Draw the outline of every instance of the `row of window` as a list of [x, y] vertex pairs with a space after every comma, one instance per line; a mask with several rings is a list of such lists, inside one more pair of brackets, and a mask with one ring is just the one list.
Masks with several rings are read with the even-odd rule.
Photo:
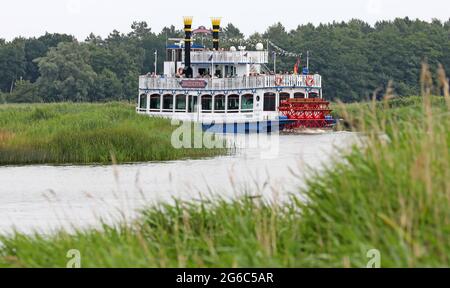
[[[205, 95], [201, 96], [201, 106], [202, 112], [207, 113], [213, 111], [217, 113], [228, 111], [230, 113], [235, 112], [236, 114], [240, 110], [244, 112], [253, 112], [254, 96], [251, 94], [241, 95], [230, 95], [227, 97], [224, 95], [217, 95], [213, 97], [212, 95]], [[162, 112], [195, 112], [195, 108], [198, 103], [198, 96], [188, 95], [178, 95], [174, 96], [169, 94], [160, 96], [159, 94], [150, 95], [150, 111], [158, 112], [162, 110]], [[140, 109], [146, 109], [147, 105], [147, 95], [142, 94], [140, 100]], [[225, 102], [227, 98], [228, 102]]]
[[[253, 112], [254, 101], [259, 102], [261, 98], [252, 94], [246, 94], [241, 96], [237, 95], [231, 95], [227, 96], [223, 95], [204, 95], [200, 97], [202, 113], [210, 113], [214, 111], [216, 113], [224, 113], [226, 110], [228, 113], [249, 112]], [[150, 101], [149, 106], [151, 112], [186, 112], [190, 113], [194, 112], [198, 103], [199, 96], [189, 95], [187, 96], [183, 94], [177, 95], [166, 94], [166, 95], [153, 94], [149, 96]], [[276, 93], [265, 93], [264, 97], [263, 111], [276, 111]], [[139, 106], [142, 110], [147, 108], [147, 95], [143, 93], [140, 97]], [[286, 100], [290, 98], [290, 94], [286, 93], [280, 93], [279, 102]], [[305, 93], [294, 93], [294, 98], [305, 98]], [[313, 98], [318, 97], [317, 93], [310, 93], [308, 98]]]

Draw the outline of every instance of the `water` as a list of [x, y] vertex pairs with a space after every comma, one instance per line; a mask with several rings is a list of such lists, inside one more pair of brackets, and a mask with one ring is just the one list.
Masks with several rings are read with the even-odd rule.
[[[308, 166], [319, 168], [322, 163], [329, 163], [337, 148], [349, 147], [356, 137], [354, 133], [339, 132], [314, 135], [282, 135], [277, 138], [268, 138], [272, 144], [271, 149], [250, 148], [238, 149], [235, 155], [207, 159], [148, 163], [113, 166], [36, 166], [0, 167], [0, 233], [10, 233], [13, 229], [26, 233], [34, 232], [49, 233], [58, 229], [84, 228], [99, 225], [101, 221], [112, 223], [121, 219], [128, 219], [136, 216], [136, 211], [153, 202], [160, 201], [172, 201], [173, 197], [189, 200], [193, 200], [213, 194], [219, 194], [226, 197], [233, 197], [246, 191], [272, 199], [281, 199], [292, 192], [298, 193], [299, 188], [304, 182], [303, 176], [308, 173]], [[239, 136], [236, 146], [241, 147], [244, 140], [255, 136]], [[301, 176], [296, 178], [293, 173]]]

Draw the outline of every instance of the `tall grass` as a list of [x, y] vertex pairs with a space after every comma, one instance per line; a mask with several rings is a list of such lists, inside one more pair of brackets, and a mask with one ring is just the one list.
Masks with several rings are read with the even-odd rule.
[[212, 156], [227, 152], [219, 149], [175, 149], [171, 144], [171, 134], [176, 127], [172, 126], [168, 120], [153, 118], [137, 115], [131, 105], [124, 103], [94, 104], [85, 104], [66, 103], [56, 104], [0, 105], [0, 165], [19, 164], [61, 164], [72, 163], [76, 164], [111, 163], [113, 156], [118, 163], [129, 162], [138, 162], [160, 160], [171, 160], [183, 158]]
[[279, 203], [248, 195], [232, 200], [216, 198], [195, 202], [181, 202], [154, 205], [143, 211], [141, 218], [130, 225], [120, 224], [114, 227], [105, 225], [103, 229], [80, 231], [73, 235], [62, 232], [48, 237], [39, 235], [27, 236], [20, 234], [0, 237], [3, 244], [0, 255], [0, 267], [64, 267], [67, 260], [66, 254], [69, 249], [78, 249], [82, 254], [81, 263], [83, 267], [365, 267], [368, 261], [367, 252], [375, 248], [381, 253], [381, 267], [450, 267], [450, 132], [449, 100], [430, 96], [432, 86], [428, 76], [424, 75], [424, 96], [404, 100], [386, 99], [382, 102], [340, 107], [341, 113], [356, 123], [363, 136], [363, 148], [355, 147], [338, 162], [319, 173], [313, 173], [302, 192], [308, 199], [305, 203], [297, 194], [291, 195], [291, 201]]

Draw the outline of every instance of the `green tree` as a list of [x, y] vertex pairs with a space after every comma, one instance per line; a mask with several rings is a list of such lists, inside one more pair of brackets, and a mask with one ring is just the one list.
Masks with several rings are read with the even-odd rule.
[[228, 47], [235, 46], [235, 47], [245, 43], [245, 35], [235, 26], [231, 23], [228, 24], [223, 28], [220, 34], [221, 42], [223, 47], [224, 46]]
[[169, 26], [171, 27], [164, 27], [160, 33], [160, 35], [166, 37], [166, 39], [171, 38], [180, 38], [184, 37], [184, 31], [181, 29], [175, 29], [177, 28], [173, 25]]
[[244, 34], [235, 26], [231, 23], [228, 23], [226, 27], [223, 28], [222, 32], [222, 36], [226, 39], [235, 38], [240, 39], [244, 39]]
[[105, 69], [96, 77], [95, 81], [95, 85], [93, 85], [92, 90], [90, 94], [90, 101], [92, 102], [96, 101], [119, 100], [124, 99], [122, 88], [122, 84], [115, 73], [107, 69]]
[[31, 81], [31, 82], [35, 82], [39, 76], [39, 69], [36, 62], [33, 61], [36, 59], [45, 56], [49, 48], [45, 44], [45, 43], [40, 40], [33, 38], [25, 40], [24, 46], [25, 58], [26, 63], [25, 64], [25, 73], [24, 78]]
[[132, 102], [135, 98], [136, 99], [138, 88], [139, 90], [139, 83], [137, 80], [136, 73], [130, 71], [125, 77], [122, 82], [123, 82], [123, 86], [124, 98]]
[[5, 43], [0, 46], [0, 91], [7, 92], [11, 92], [14, 87], [14, 82], [24, 76], [25, 72], [25, 58], [24, 47], [23, 42], [19, 41], [14, 41], [16, 42]]
[[16, 81], [14, 90], [9, 94], [5, 94], [5, 102], [14, 103], [19, 103], [42, 102], [42, 98], [40, 97], [38, 92], [37, 85], [33, 83], [32, 83], [28, 80], [18, 80], [20, 81]]
[[76, 40], [74, 36], [66, 34], [53, 33], [49, 33], [47, 32], [46, 34], [38, 38], [37, 40], [41, 41], [47, 48], [48, 49], [54, 47], [58, 47], [59, 43], [66, 42], [75, 42]]
[[149, 28], [147, 22], [144, 21], [138, 22], [135, 21], [131, 26], [132, 30], [133, 31], [129, 33], [129, 36], [133, 38], [142, 39], [146, 37], [150, 34], [152, 33], [151, 30], [151, 28]]
[[89, 64], [89, 51], [86, 46], [75, 41], [70, 43], [61, 43], [55, 48], [51, 48], [47, 55], [44, 57], [37, 59], [40, 74], [41, 74], [37, 82], [44, 101], [48, 102], [61, 101], [90, 101], [89, 92], [94, 84], [96, 74]]
[[[270, 26], [263, 34], [255, 33], [246, 39], [239, 29], [231, 23], [224, 27], [221, 33], [221, 47], [244, 45], [253, 50], [253, 44], [269, 40], [284, 50], [303, 55], [300, 60], [302, 66], [306, 65], [306, 52], [310, 50], [310, 71], [319, 73], [323, 76], [324, 94], [328, 99], [340, 99], [344, 101], [357, 101], [367, 98], [376, 90], [380, 88], [380, 96], [391, 79], [397, 95], [413, 95], [419, 92], [419, 78], [421, 61], [427, 61], [435, 70], [440, 62], [450, 71], [450, 19], [444, 23], [435, 19], [430, 22], [410, 19], [406, 17], [388, 21], [381, 21], [372, 26], [360, 20], [353, 20], [320, 25], [304, 24], [288, 32], [280, 22]], [[73, 36], [65, 34], [46, 34], [37, 38], [17, 38], [10, 42], [0, 39], [0, 91], [4, 97], [16, 101], [106, 101], [110, 99], [134, 99], [138, 90], [138, 75], [154, 71], [155, 51], [158, 51], [158, 72], [162, 71], [166, 45], [168, 38], [183, 38], [183, 31], [173, 26], [163, 28], [160, 33], [154, 33], [146, 22], [142, 21], [131, 24], [132, 32], [125, 34], [115, 30], [104, 39], [91, 33], [84, 42], [78, 43]], [[297, 59], [286, 54], [277, 56], [277, 71], [292, 71]], [[212, 40], [208, 38], [204, 45], [210, 46]], [[30, 92], [43, 97], [31, 97]], [[225, 39], [243, 39], [233, 42]], [[271, 70], [273, 58], [268, 65]], [[30, 85], [37, 80], [37, 86]], [[275, 47], [268, 47], [273, 51]]]

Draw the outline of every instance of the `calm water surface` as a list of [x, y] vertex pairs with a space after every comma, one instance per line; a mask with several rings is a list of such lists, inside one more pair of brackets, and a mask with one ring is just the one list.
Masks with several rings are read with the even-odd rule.
[[273, 199], [280, 199], [292, 192], [296, 192], [303, 182], [302, 178], [308, 171], [306, 164], [318, 168], [323, 163], [329, 163], [338, 149], [350, 147], [356, 138], [356, 134], [345, 132], [332, 132], [314, 135], [283, 135], [260, 142], [264, 149], [254, 147], [254, 136], [242, 136], [234, 140], [238, 148], [235, 155], [207, 159], [164, 162], [113, 166], [38, 166], [0, 167], [0, 233], [8, 233], [14, 229], [27, 233], [35, 231], [46, 233], [59, 229], [84, 228], [99, 225], [100, 220], [111, 223], [119, 219], [135, 217], [137, 211], [150, 203], [158, 201], [172, 201], [173, 197], [189, 200], [196, 199], [213, 194], [233, 197], [246, 191]]

